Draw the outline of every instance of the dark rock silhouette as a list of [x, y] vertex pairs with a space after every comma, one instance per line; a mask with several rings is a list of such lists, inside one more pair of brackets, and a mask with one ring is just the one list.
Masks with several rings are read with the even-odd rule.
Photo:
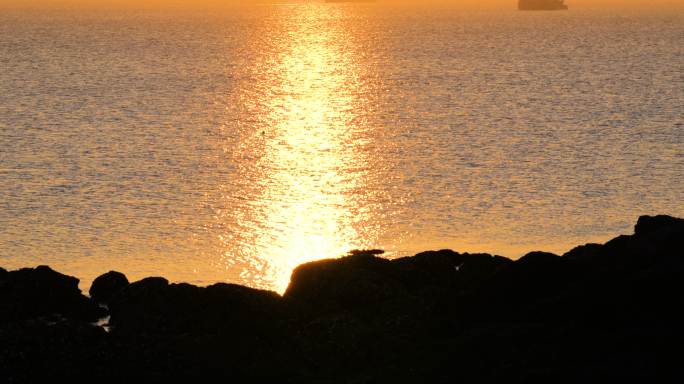
[[590, 244], [581, 245], [574, 248], [562, 256], [569, 260], [580, 262], [586, 261], [587, 262], [591, 262], [592, 258], [596, 257], [601, 251], [603, 246], [599, 244], [590, 243]]
[[282, 304], [280, 296], [272, 292], [253, 289], [233, 284], [217, 284], [204, 288], [186, 284], [169, 284], [165, 278], [153, 277], [130, 284], [110, 301], [111, 324], [115, 327], [117, 332], [149, 332], [158, 333], [211, 332], [220, 329], [236, 333], [248, 328], [255, 329], [259, 326], [269, 328], [274, 319], [282, 316]]
[[9, 272], [0, 272], [0, 322], [20, 321], [43, 316], [57, 316], [86, 321], [95, 321], [103, 314], [100, 308], [82, 295], [78, 286], [79, 280], [54, 271], [46, 266], [40, 266], [33, 269], [27, 268]]
[[0, 377], [11, 383], [68, 379], [77, 382], [202, 381], [322, 383], [504, 382], [511, 383], [546, 382], [568, 383], [638, 381], [647, 382], [683, 382], [684, 370], [676, 352], [684, 340], [682, 308], [684, 287], [684, 220], [666, 216], [640, 217], [633, 235], [620, 236], [604, 244], [589, 244], [577, 247], [562, 256], [534, 251], [515, 261], [486, 254], [463, 254], [447, 250], [426, 252], [392, 261], [380, 257], [381, 251], [370, 250], [352, 251], [348, 257], [313, 262], [298, 266], [284, 295], [228, 284], [217, 284], [207, 287], [171, 283], [158, 276], [127, 284], [124, 276], [109, 272], [93, 284], [92, 298], [109, 304], [110, 333], [89, 324], [100, 309], [78, 291], [77, 280], [44, 267], [7, 272], [0, 268]]
[[129, 285], [129, 281], [125, 275], [119, 272], [114, 271], [110, 271], [96, 278], [91, 285], [89, 292], [91, 298], [100, 303], [108, 303], [112, 298], [116, 294]]
[[300, 266], [293, 272], [290, 285], [284, 295], [285, 299], [293, 299], [308, 303], [318, 311], [331, 310], [356, 310], [368, 307], [375, 309], [377, 304], [398, 299], [404, 301], [409, 298], [429, 295], [435, 291], [445, 291], [452, 292], [466, 289], [492, 274], [502, 266], [508, 264], [510, 260], [497, 256], [482, 254], [462, 254], [449, 250], [422, 252], [412, 257], [389, 260], [377, 257], [378, 251], [354, 251], [347, 258], [325, 260], [308, 263]]
[[635, 226], [635, 235], [638, 236], [644, 235], [658, 231], [664, 231], [670, 233], [676, 233], [681, 231], [684, 225], [684, 221], [670, 216], [660, 215], [658, 216], [641, 216]]
[[345, 258], [316, 261], [299, 266], [293, 272], [290, 285], [284, 295], [286, 299], [297, 300], [308, 305], [319, 312], [365, 309], [397, 297], [405, 297], [409, 294], [394, 272], [391, 261], [377, 257], [373, 253], [355, 252]]

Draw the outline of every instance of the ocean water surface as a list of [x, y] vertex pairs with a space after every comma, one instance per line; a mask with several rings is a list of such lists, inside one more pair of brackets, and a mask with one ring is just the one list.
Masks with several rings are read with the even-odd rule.
[[371, 4], [302, 4], [257, 6], [214, 12], [11, 11], [0, 14], [0, 266], [8, 269], [44, 264], [81, 278], [85, 288], [95, 276], [114, 268], [135, 279], [153, 275], [199, 284], [224, 281], [283, 291], [296, 264], [341, 255], [354, 248], [383, 248], [391, 258], [429, 249], [451, 248], [460, 251], [484, 251], [514, 258], [534, 249], [563, 253], [575, 245], [629, 233], [638, 215], [661, 213], [684, 216], [684, 15], [676, 12], [654, 12], [573, 10], [559, 13], [385, 7]]

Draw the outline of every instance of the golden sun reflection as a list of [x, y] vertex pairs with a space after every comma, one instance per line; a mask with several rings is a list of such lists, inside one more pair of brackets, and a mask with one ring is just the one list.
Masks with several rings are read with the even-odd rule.
[[240, 279], [256, 286], [283, 292], [289, 282], [291, 271], [298, 265], [311, 260], [340, 256], [352, 249], [374, 245], [373, 229], [361, 224], [368, 212], [363, 203], [364, 180], [368, 167], [368, 155], [361, 149], [368, 140], [358, 124], [358, 111], [367, 109], [359, 98], [357, 86], [358, 64], [349, 53], [349, 45], [345, 46], [344, 28], [325, 14], [330, 8], [313, 6], [292, 8], [285, 11], [297, 13], [267, 42], [263, 58], [255, 68], [255, 82], [241, 100], [261, 121], [245, 123], [239, 149], [235, 155], [241, 157], [241, 177], [249, 183], [241, 189], [243, 202], [237, 212], [232, 212], [236, 219], [238, 247], [233, 238], [225, 240], [231, 243], [231, 253], [224, 256], [229, 264], [244, 263]]

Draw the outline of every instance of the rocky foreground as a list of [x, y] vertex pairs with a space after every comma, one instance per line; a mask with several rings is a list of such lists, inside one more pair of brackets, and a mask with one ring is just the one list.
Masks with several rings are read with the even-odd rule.
[[[150, 382], [193, 382], [221, 380], [225, 382], [334, 383], [399, 383], [504, 382], [508, 383], [663, 382], [684, 382], [684, 364], [681, 359], [684, 340], [684, 220], [666, 216], [640, 217], [633, 235], [617, 237], [603, 245], [591, 244], [578, 247], [562, 256], [535, 251], [516, 261], [486, 254], [462, 254], [450, 251], [427, 252], [391, 261], [378, 257], [377, 251], [356, 251], [346, 258], [313, 262], [297, 267], [285, 295], [228, 284], [218, 284], [203, 288], [185, 284], [172, 284], [158, 276], [130, 283], [123, 274], [111, 272], [96, 279], [87, 298], [78, 290], [78, 280], [43, 267], [8, 272], [0, 268], [0, 383], [88, 382], [93, 383]], [[104, 316], [110, 316], [110, 331], [92, 324]]]

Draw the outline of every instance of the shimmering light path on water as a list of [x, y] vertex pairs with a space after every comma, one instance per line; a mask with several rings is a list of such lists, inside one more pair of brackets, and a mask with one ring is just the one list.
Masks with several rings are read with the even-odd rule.
[[[306, 261], [342, 255], [352, 249], [377, 245], [381, 223], [376, 217], [385, 204], [379, 178], [388, 167], [381, 154], [371, 151], [376, 142], [368, 116], [373, 107], [375, 68], [364, 61], [360, 47], [350, 44], [351, 34], [341, 8], [298, 7], [287, 10], [288, 17], [266, 33], [263, 51], [259, 53], [247, 81], [241, 82], [235, 92], [235, 105], [247, 108], [246, 114], [257, 118], [252, 124], [239, 126], [240, 141], [232, 155], [239, 169], [233, 182], [220, 186], [235, 211], [224, 211], [218, 218], [227, 224], [233, 235], [223, 239], [225, 247], [224, 262], [230, 265], [243, 264], [242, 279], [284, 290], [294, 267]], [[242, 205], [240, 198], [248, 199]]]

